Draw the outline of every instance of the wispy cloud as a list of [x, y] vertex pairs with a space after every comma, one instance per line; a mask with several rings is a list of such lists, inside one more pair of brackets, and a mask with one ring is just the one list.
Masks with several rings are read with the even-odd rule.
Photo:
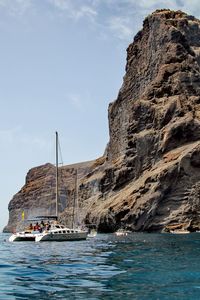
[[142, 14], [148, 12], [149, 13], [156, 9], [163, 8], [167, 8], [177, 10], [182, 10], [188, 13], [193, 14], [197, 17], [199, 17], [200, 15], [200, 9], [199, 0], [167, 0], [169, 1], [161, 0], [147, 0], [149, 1], [143, 0], [138, 1], [136, 0], [124, 0], [124, 5], [129, 6], [129, 8], [136, 9], [138, 13], [142, 15]]
[[9, 15], [14, 16], [21, 16], [23, 15], [33, 7], [33, 0], [0, 0], [0, 9], [2, 9], [8, 13]]
[[27, 147], [31, 148], [33, 147], [37, 149], [48, 149], [49, 147], [49, 142], [44, 139], [44, 138], [25, 133], [22, 128], [21, 126], [16, 126], [16, 127], [4, 129], [0, 129], [0, 139], [2, 142], [2, 144], [7, 146], [8, 145], [12, 146], [15, 145], [19, 145], [24, 148]]
[[0, 139], [2, 142], [2, 144], [12, 144], [15, 140], [16, 134], [20, 131], [20, 127], [18, 126], [16, 127], [4, 129], [0, 129]]
[[83, 103], [81, 99], [81, 96], [79, 94], [71, 93], [67, 95], [67, 99], [70, 104], [77, 110], [82, 110], [83, 108]]
[[142, 20], [149, 14], [156, 10], [156, 9], [167, 8], [175, 10], [182, 10], [190, 14], [193, 14], [198, 17], [200, 14], [200, 9], [199, 0], [189, 0], [191, 1], [183, 0], [168, 0], [167, 2], [164, 0], [129, 0], [118, 1], [114, 0], [103, 0], [105, 7], [110, 9], [110, 12], [112, 6], [112, 11], [107, 17], [106, 21], [111, 34], [118, 38], [127, 42], [129, 40], [133, 37], [142, 26]]
[[177, 1], [181, 7], [182, 10], [193, 15], [195, 15], [195, 17], [200, 18], [200, 7], [199, 3], [200, 4], [199, 0], [193, 0], [187, 1], [181, 0], [177, 0]]
[[93, 7], [86, 6], [82, 6], [79, 11], [77, 11], [76, 15], [75, 15], [77, 19], [81, 18], [82, 17], [87, 17], [91, 19], [91, 20], [95, 20], [94, 19], [97, 15], [97, 11], [92, 8]]
[[111, 35], [120, 40], [129, 41], [142, 25], [142, 20], [150, 13], [157, 9], [161, 8], [180, 9], [196, 16], [196, 17], [200, 17], [200, 9], [199, 0], [147, 0], [86, 0], [44, 0], [40, 1], [30, 0], [0, 0], [0, 11], [6, 12], [11, 16], [21, 16], [27, 14], [27, 15], [33, 12], [45, 18], [50, 17], [54, 20], [59, 17], [61, 17], [65, 20], [69, 21], [80, 22], [85, 21], [84, 25], [87, 24], [91, 25], [91, 30], [98, 32], [98, 36], [110, 37]]
[[130, 25], [129, 20], [130, 19], [118, 16], [116, 17], [114, 16], [113, 18], [112, 16], [108, 22], [108, 24], [110, 29], [114, 34], [116, 36], [120, 39], [124, 40], [128, 40], [132, 37], [133, 33], [133, 30]]
[[75, 20], [76, 21], [82, 18], [87, 18], [91, 21], [95, 21], [94, 20], [97, 15], [97, 11], [95, 10], [96, 4], [94, 1], [84, 1], [84, 3], [79, 1], [63, 0], [47, 0], [51, 6], [52, 5], [55, 8], [61, 11], [65, 14], [65, 16], [69, 17]]
[[42, 150], [43, 149], [49, 149], [50, 145], [49, 141], [48, 141], [41, 137], [28, 135], [22, 135], [20, 139], [22, 145], [24, 145], [35, 148], [36, 149]]

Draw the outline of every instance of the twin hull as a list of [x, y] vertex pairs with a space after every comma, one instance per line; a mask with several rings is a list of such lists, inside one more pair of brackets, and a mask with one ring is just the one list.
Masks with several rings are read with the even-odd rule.
[[55, 230], [56, 231], [47, 231], [40, 233], [32, 233], [20, 232], [12, 235], [9, 239], [10, 242], [19, 241], [37, 241], [35, 242], [44, 241], [72, 241], [85, 240], [87, 237], [88, 233], [87, 231], [77, 230], [72, 231], [68, 232], [65, 231], [65, 233], [61, 232], [59, 232]]
[[51, 232], [47, 232], [49, 233], [44, 233], [38, 234], [36, 235], [35, 240], [36, 242], [43, 241], [72, 241], [85, 240], [87, 237], [87, 232], [83, 232], [69, 233], [63, 233]]
[[19, 241], [35, 241], [35, 235], [34, 233], [18, 232], [20, 233], [16, 233], [11, 236], [10, 236], [9, 240], [10, 242]]

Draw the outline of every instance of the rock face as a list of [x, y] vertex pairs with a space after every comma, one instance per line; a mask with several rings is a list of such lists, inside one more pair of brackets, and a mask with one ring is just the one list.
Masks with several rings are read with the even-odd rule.
[[[9, 204], [9, 220], [8, 225], [4, 228], [4, 232], [10, 232], [15, 231], [18, 226], [18, 229], [23, 226], [22, 213], [23, 211], [26, 219], [34, 219], [36, 216], [55, 215], [56, 207], [56, 170], [54, 165], [47, 163], [47, 164], [31, 169], [27, 175], [25, 184], [19, 192], [12, 199]], [[79, 181], [80, 178], [84, 178], [91, 170], [95, 162], [91, 161], [62, 167], [59, 168], [59, 205], [58, 209], [60, 213], [60, 219], [69, 226], [71, 226], [73, 212], [75, 191], [77, 190], [77, 181], [80, 190], [79, 195], [83, 194], [86, 199], [92, 197], [92, 191], [95, 192], [95, 187], [90, 186], [90, 192], [89, 190], [81, 192], [81, 184]], [[79, 206], [83, 206], [80, 200]], [[82, 211], [81, 213], [81, 217], [83, 220]], [[78, 169], [78, 175], [76, 172]]]
[[[72, 201], [75, 192], [72, 175], [77, 168], [79, 172], [79, 198], [81, 219], [88, 223], [95, 223], [101, 232], [111, 232], [121, 227], [125, 226], [134, 231], [159, 231], [171, 224], [179, 226], [183, 224], [193, 230], [200, 229], [200, 77], [200, 21], [180, 11], [158, 10], [144, 20], [143, 29], [137, 34], [127, 50], [126, 72], [123, 83], [116, 100], [109, 105], [109, 122], [110, 140], [105, 152], [104, 156], [94, 161], [61, 168], [60, 172], [63, 174], [63, 186], [60, 211], [62, 221], [69, 222], [72, 211]], [[5, 231], [9, 231], [19, 223], [19, 212], [23, 206], [31, 213], [37, 208], [41, 208], [53, 210], [54, 196], [53, 166], [49, 164], [33, 169], [28, 173], [26, 183], [20, 192], [14, 196], [9, 205], [10, 218]], [[47, 188], [43, 190], [44, 180], [47, 180]]]

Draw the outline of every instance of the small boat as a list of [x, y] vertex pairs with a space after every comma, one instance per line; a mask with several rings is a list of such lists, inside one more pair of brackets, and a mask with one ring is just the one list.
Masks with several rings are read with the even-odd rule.
[[177, 229], [173, 230], [170, 230], [170, 233], [175, 234], [189, 234], [190, 232], [190, 231], [183, 229]]
[[87, 237], [89, 238], [93, 238], [97, 236], [97, 230], [95, 229], [91, 229], [89, 232]]
[[97, 236], [97, 225], [95, 224], [86, 224], [86, 228], [88, 228], [88, 236], [86, 237], [90, 238], [93, 238]]
[[126, 236], [132, 232], [130, 231], [122, 228], [120, 229], [119, 229], [115, 232], [114, 233], [115, 235], [120, 236]]
[[[21, 232], [15, 233], [8, 239], [12, 242], [17, 241], [34, 241], [38, 242], [43, 241], [69, 241], [82, 240], [86, 240], [89, 231], [81, 229], [77, 227], [77, 222], [76, 224], [74, 219], [75, 211], [75, 207], [73, 213], [72, 228], [65, 227], [64, 225], [58, 223], [58, 203], [59, 193], [58, 166], [58, 134], [56, 131], [56, 209], [55, 207], [56, 212], [55, 216], [44, 216], [36, 217], [37, 220], [41, 220], [48, 219], [48, 227], [44, 227], [43, 230], [37, 231], [26, 231], [26, 230]], [[77, 193], [76, 191], [75, 196]], [[76, 181], [77, 183], [77, 178]]]
[[165, 233], [180, 234], [188, 234], [191, 232], [187, 229], [190, 227], [190, 222], [189, 224], [185, 223], [180, 223], [178, 224], [170, 224], [165, 227], [162, 232]]

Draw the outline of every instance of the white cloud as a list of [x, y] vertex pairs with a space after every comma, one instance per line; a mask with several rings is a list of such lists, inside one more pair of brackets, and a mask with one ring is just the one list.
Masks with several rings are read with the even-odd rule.
[[44, 18], [50, 17], [54, 20], [60, 16], [64, 19], [68, 20], [72, 20], [76, 22], [83, 20], [91, 25], [91, 29], [98, 31], [98, 37], [110, 37], [111, 34], [120, 40], [129, 41], [133, 38], [133, 36], [142, 26], [142, 21], [147, 15], [160, 8], [180, 9], [196, 16], [196, 17], [200, 17], [200, 9], [199, 0], [138, 0], [69, 0], [4, 0], [0, 0], [0, 12], [5, 11], [12, 16], [23, 16], [33, 11]]
[[82, 17], [88, 17], [92, 20], [93, 18], [97, 16], [97, 12], [92, 8], [88, 6], [82, 6], [79, 11], [77, 11], [76, 15], [75, 15], [77, 19], [81, 18]]
[[0, 9], [4, 9], [9, 15], [16, 16], [21, 16], [25, 14], [31, 7], [32, 9], [33, 4], [33, 0], [0, 0]]
[[3, 145], [6, 144], [10, 144], [14, 143], [16, 135], [20, 130], [20, 127], [19, 126], [17, 127], [5, 129], [0, 129], [0, 139]]
[[80, 95], [73, 93], [69, 94], [68, 93], [67, 98], [68, 102], [76, 109], [78, 110], [82, 110], [83, 106]]
[[173, 7], [176, 8], [177, 6], [176, 0], [167, 0], [169, 1], [163, 0], [142, 0], [138, 1], [134, 0], [125, 0], [125, 2], [133, 7], [140, 7], [142, 10], [147, 9], [155, 9], [160, 7], [165, 8]]
[[147, 15], [151, 13], [157, 9], [168, 8], [174, 10], [181, 10], [193, 15], [199, 18], [200, 16], [200, 9], [199, 0], [167, 0], [169, 1], [161, 0], [125, 0], [121, 1], [111, 0], [102, 0], [101, 4], [104, 3], [105, 7], [110, 8], [111, 13], [107, 17], [106, 21], [109, 26], [109, 31], [116, 37], [122, 40], [126, 41], [130, 41], [140, 28], [142, 28], [142, 22]]
[[200, 18], [200, 7], [199, 3], [200, 4], [199, 0], [188, 0], [190, 1], [186, 0], [187, 1], [180, 0], [180, 3], [182, 3], [182, 7], [181, 9], [187, 13], [191, 14], [198, 18]]
[[[194, 15], [199, 18], [200, 14], [200, 9], [199, 0], [167, 0], [169, 1], [163, 0], [139, 0], [141, 1], [135, 0], [123, 0], [123, 3], [130, 8], [135, 9], [142, 15], [147, 9], [148, 13], [152, 12], [154, 10], [161, 8], [167, 8], [177, 10], [181, 10]], [[115, 0], [111, 0], [109, 1], [113, 1]]]
[[119, 17], [111, 17], [109, 21], [108, 22], [110, 30], [114, 33], [114, 35], [118, 37], [119, 39], [126, 40], [130, 40], [133, 34], [133, 30], [130, 25], [129, 20], [128, 18], [121, 17], [117, 16]]
[[57, 8], [63, 10], [68, 10], [70, 7], [70, 2], [65, 0], [49, 0], [49, 3], [53, 5]]
[[[89, 18], [90, 22], [91, 20], [92, 22], [97, 15], [97, 11], [95, 9], [97, 3], [94, 1], [84, 1], [84, 5], [83, 2], [67, 0], [46, 0], [55, 8], [56, 8], [61, 11], [65, 14], [65, 16], [69, 17], [75, 20], [76, 21], [82, 18]], [[87, 4], [88, 2], [88, 6]]]
[[31, 135], [24, 132], [21, 126], [16, 126], [16, 127], [4, 129], [0, 129], [0, 139], [2, 143], [3, 146], [4, 144], [6, 148], [8, 145], [16, 147], [16, 145], [17, 145], [24, 148], [25, 149], [27, 147], [31, 148], [33, 147], [37, 149], [48, 149], [49, 147], [49, 142], [48, 142], [43, 138], [36, 136]]
[[28, 135], [23, 135], [20, 137], [20, 141], [23, 146], [28, 146], [30, 148], [34, 148], [38, 150], [46, 149], [50, 149], [49, 148], [50, 143], [45, 140], [44, 138]]

